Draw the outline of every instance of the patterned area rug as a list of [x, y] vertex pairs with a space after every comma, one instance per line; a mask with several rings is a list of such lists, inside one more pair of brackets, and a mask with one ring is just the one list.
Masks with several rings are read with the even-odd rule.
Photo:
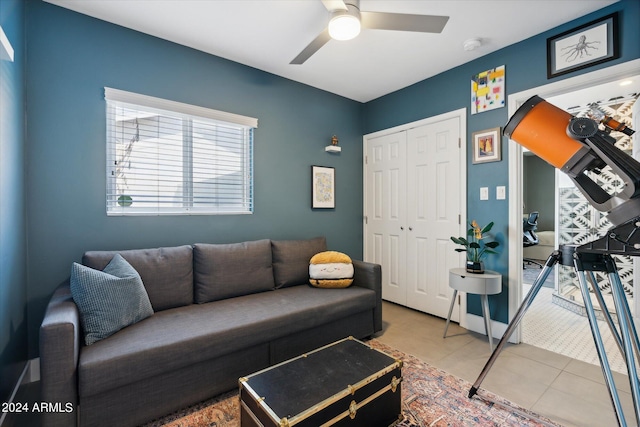
[[[414, 357], [394, 349], [374, 339], [368, 342], [375, 348], [403, 361], [403, 379], [402, 386], [404, 419], [397, 425], [401, 427], [490, 426], [561, 426], [498, 396], [480, 389], [477, 395], [471, 400], [467, 397], [471, 384], [434, 367]], [[237, 391], [232, 391], [145, 425], [147, 427], [238, 427], [240, 423], [239, 416], [239, 400]]]

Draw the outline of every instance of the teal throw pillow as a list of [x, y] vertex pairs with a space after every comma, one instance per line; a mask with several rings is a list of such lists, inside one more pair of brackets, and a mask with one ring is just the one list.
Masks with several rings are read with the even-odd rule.
[[78, 308], [83, 329], [86, 345], [90, 345], [102, 339], [107, 338], [123, 328], [138, 322], [152, 315], [153, 311], [150, 301], [139, 274], [120, 254], [116, 254], [102, 272], [77, 263], [73, 263], [70, 280], [70, 287], [72, 296]]

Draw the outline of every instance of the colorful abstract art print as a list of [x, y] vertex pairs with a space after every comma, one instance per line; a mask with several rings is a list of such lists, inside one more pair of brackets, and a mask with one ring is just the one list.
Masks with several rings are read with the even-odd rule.
[[505, 81], [506, 77], [504, 65], [480, 73], [472, 77], [471, 84], [471, 113], [475, 114], [506, 106], [505, 89]]

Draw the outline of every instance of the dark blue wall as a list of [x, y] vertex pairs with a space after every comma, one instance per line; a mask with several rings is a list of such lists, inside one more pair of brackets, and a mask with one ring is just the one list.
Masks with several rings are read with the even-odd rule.
[[[264, 238], [281, 239], [326, 236], [330, 248], [346, 252], [355, 258], [362, 258], [362, 173], [361, 124], [362, 104], [252, 68], [67, 10], [41, 1], [29, 1], [27, 11], [28, 67], [27, 72], [28, 160], [29, 287], [30, 355], [37, 355], [38, 328], [47, 302], [53, 290], [68, 277], [72, 261], [79, 261], [84, 251], [94, 249], [122, 249], [178, 245], [199, 242], [235, 242]], [[259, 118], [259, 126], [255, 133], [255, 210], [253, 215], [123, 217], [107, 217], [105, 211], [106, 167], [104, 86]], [[336, 167], [336, 208], [332, 210], [311, 210], [311, 165]], [[334, 156], [323, 151], [334, 133], [339, 137], [342, 153]]]
[[26, 274], [26, 243], [24, 166], [25, 162], [24, 141], [24, 95], [25, 91], [24, 78], [24, 6], [21, 0], [1, 0], [0, 5], [0, 24], [14, 50], [14, 62], [0, 60], [0, 402], [5, 402], [24, 367], [27, 360], [27, 297]]
[[[11, 103], [11, 137], [2, 130], [2, 262], [12, 268], [2, 270], [2, 331], [0, 344], [17, 360], [23, 360], [28, 336], [29, 357], [37, 356], [38, 330], [46, 304], [55, 287], [68, 278], [70, 265], [89, 249], [126, 249], [203, 242], [229, 242], [265, 238], [284, 239], [327, 235], [329, 246], [358, 258], [362, 257], [362, 134], [469, 106], [469, 79], [479, 71], [505, 64], [509, 94], [546, 83], [546, 37], [616, 10], [621, 11], [622, 58], [590, 70], [640, 57], [639, 33], [640, 9], [638, 0], [624, 0], [606, 9], [364, 105], [245, 66], [63, 9], [39, 0], [26, 1], [26, 38], [22, 38], [22, 10], [5, 23], [19, 43], [27, 42], [26, 81], [22, 82], [21, 62], [14, 65], [10, 86], [17, 93]], [[105, 211], [105, 133], [104, 86], [180, 101], [259, 118], [255, 147], [255, 214], [233, 216], [107, 217]], [[507, 274], [507, 201], [482, 205], [478, 200], [479, 186], [507, 185], [507, 145], [503, 144], [503, 162], [468, 166], [468, 217], [484, 223], [493, 219], [504, 251], [487, 266]], [[336, 210], [310, 210], [310, 165], [336, 167], [337, 203]], [[503, 125], [507, 119], [506, 108], [468, 117], [468, 132]], [[507, 292], [492, 301], [495, 319], [506, 320]], [[16, 331], [15, 345], [7, 344], [7, 328], [24, 329], [24, 292], [28, 302], [28, 332]], [[337, 156], [323, 152], [332, 134], [338, 134], [344, 152]], [[23, 154], [22, 114], [26, 87], [26, 150]], [[18, 7], [20, 0], [2, 0], [0, 12]], [[5, 168], [5, 147], [9, 147], [15, 161], [10, 168]], [[25, 286], [25, 237], [28, 233], [28, 281]], [[480, 313], [476, 301], [470, 300], [470, 311]], [[21, 168], [26, 154], [26, 171]], [[28, 210], [23, 216], [25, 198]]]
[[[503, 137], [502, 152], [502, 161], [475, 165], [472, 161], [470, 145], [472, 132], [505, 125], [508, 119], [507, 107], [472, 115], [470, 113], [470, 81], [472, 76], [482, 71], [502, 65], [506, 65], [506, 95], [550, 83], [561, 78], [547, 79], [546, 66], [546, 42], [547, 38], [614, 12], [620, 12], [620, 41], [621, 55], [619, 59], [562, 76], [563, 80], [583, 73], [640, 58], [640, 0], [623, 0], [613, 5], [516, 44], [487, 55], [436, 76], [370, 102], [364, 106], [364, 134], [388, 128], [462, 108], [467, 108], [468, 153], [467, 158], [467, 219], [475, 219], [483, 225], [493, 220], [496, 224], [492, 232], [501, 243], [501, 252], [499, 256], [487, 259], [486, 267], [504, 274], [503, 285], [505, 291], [501, 294], [490, 298], [492, 317], [504, 323], [508, 322], [508, 292], [507, 288], [508, 264], [508, 200], [495, 200], [495, 187], [501, 185], [508, 186], [508, 141]], [[478, 296], [470, 295], [468, 299], [468, 312], [482, 315]], [[480, 187], [490, 187], [490, 202], [479, 200]]]

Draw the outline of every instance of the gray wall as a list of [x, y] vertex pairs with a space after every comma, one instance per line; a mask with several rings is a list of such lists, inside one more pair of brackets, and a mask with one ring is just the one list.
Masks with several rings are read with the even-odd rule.
[[523, 213], [529, 213], [535, 211], [539, 212], [538, 224], [537, 231], [551, 230], [555, 230], [555, 168], [538, 157], [534, 155], [525, 155], [523, 158], [523, 198], [524, 204]]

